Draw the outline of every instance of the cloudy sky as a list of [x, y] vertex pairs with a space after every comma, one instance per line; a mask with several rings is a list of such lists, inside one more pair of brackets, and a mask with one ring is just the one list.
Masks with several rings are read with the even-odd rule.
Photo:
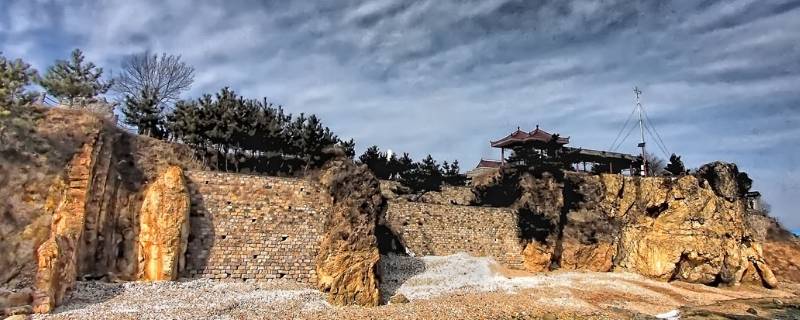
[[[521, 1], [503, 0], [471, 1], [201, 1], [71, 1], [5, 0], [0, 3], [0, 48], [7, 57], [22, 57], [41, 70], [77, 46], [106, 71], [114, 72], [123, 56], [147, 50], [179, 54], [197, 69], [196, 81], [187, 98], [229, 86], [248, 97], [266, 97], [293, 112], [317, 113], [340, 137], [355, 138], [360, 151], [373, 144], [421, 157], [429, 153], [438, 159], [459, 159], [463, 167], [473, 167], [480, 158], [499, 158], [487, 141], [501, 137], [520, 126], [525, 129], [540, 127], [571, 137], [572, 145], [607, 150], [633, 107], [633, 85], [642, 88], [644, 105], [670, 152], [680, 154], [691, 168], [716, 159], [734, 162], [756, 179], [754, 188], [761, 191], [777, 216], [791, 228], [800, 229], [800, 213], [797, 209], [800, 181], [800, 1]], [[620, 150], [636, 153], [633, 134]]]

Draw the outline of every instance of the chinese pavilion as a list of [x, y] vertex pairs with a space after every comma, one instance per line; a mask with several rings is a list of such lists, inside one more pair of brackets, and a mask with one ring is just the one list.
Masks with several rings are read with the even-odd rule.
[[480, 163], [467, 175], [476, 175], [499, 168], [506, 165], [506, 149], [525, 148], [532, 148], [537, 152], [545, 154], [549, 148], [555, 148], [557, 153], [572, 165], [572, 169], [579, 171], [587, 171], [587, 163], [592, 167], [599, 166], [605, 171], [613, 173], [620, 173], [624, 170], [635, 171], [641, 161], [640, 156], [614, 152], [571, 147], [565, 146], [570, 143], [570, 137], [561, 137], [541, 129], [537, 125], [535, 129], [529, 132], [524, 131], [519, 128], [505, 137], [495, 141], [490, 141], [491, 147], [501, 149], [501, 160], [491, 160], [481, 159]]

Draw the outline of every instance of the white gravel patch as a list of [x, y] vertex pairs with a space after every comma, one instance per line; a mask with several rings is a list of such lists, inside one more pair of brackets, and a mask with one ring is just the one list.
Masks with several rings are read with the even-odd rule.
[[[604, 273], [562, 272], [533, 274], [529, 276], [507, 277], [495, 271], [496, 261], [486, 257], [474, 257], [463, 252], [448, 256], [436, 256], [414, 257], [391, 255], [382, 257], [381, 267], [384, 283], [384, 298], [395, 293], [401, 293], [411, 300], [430, 298], [458, 292], [477, 292], [500, 291], [511, 293], [521, 289], [553, 287], [576, 288], [595, 288], [626, 293], [655, 299], [670, 299], [665, 295], [621, 280], [647, 280], [641, 276], [629, 273]], [[570, 297], [562, 297], [565, 303]], [[582, 302], [572, 301], [572, 303], [578, 303], [585, 306]]]
[[191, 280], [175, 282], [131, 282], [123, 283], [79, 282], [64, 305], [57, 308], [52, 315], [36, 315], [35, 319], [46, 319], [50, 318], [63, 319], [106, 318], [126, 319], [130, 318], [141, 319], [226, 319], [236, 315], [282, 315], [288, 317], [293, 313], [314, 311], [330, 307], [322, 293], [317, 290], [292, 283], [276, 283], [259, 284], [236, 282], [216, 282], [208, 280]]
[[[528, 301], [540, 306], [588, 311], [617, 308], [658, 315], [671, 320], [671, 311], [682, 303], [666, 293], [686, 293], [681, 296], [700, 296], [732, 294], [717, 288], [703, 288], [697, 293], [630, 273], [556, 272], [529, 274], [519, 273], [509, 276], [499, 273], [497, 263], [491, 258], [470, 256], [464, 252], [449, 256], [432, 256], [418, 257], [393, 255], [383, 256], [379, 265], [382, 296], [385, 302], [399, 292], [412, 301], [462, 293], [501, 292], [512, 294], [522, 289], [540, 290], [541, 294]], [[323, 293], [310, 286], [288, 281], [274, 281], [263, 283], [224, 282], [201, 279], [172, 282], [131, 282], [123, 283], [79, 282], [64, 304], [49, 315], [35, 315], [34, 319], [246, 319], [254, 318], [269, 319], [314, 318], [314, 312], [338, 311], [328, 304]], [[638, 303], [632, 306], [627, 299], [604, 299], [604, 295], [616, 297], [630, 297]]]

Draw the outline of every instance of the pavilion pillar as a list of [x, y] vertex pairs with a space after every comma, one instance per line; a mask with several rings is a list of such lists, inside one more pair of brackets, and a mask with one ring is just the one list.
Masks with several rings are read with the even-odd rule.
[[501, 164], [504, 164], [505, 163], [504, 148], [501, 147]]
[[614, 173], [613, 168], [613, 162], [609, 162], [609, 166], [610, 172], [608, 172], [613, 174]]

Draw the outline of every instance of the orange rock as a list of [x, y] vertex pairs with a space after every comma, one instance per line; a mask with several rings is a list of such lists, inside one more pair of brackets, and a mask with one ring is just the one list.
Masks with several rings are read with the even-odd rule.
[[523, 253], [523, 266], [527, 271], [534, 272], [541, 272], [549, 270], [552, 254], [552, 250], [544, 245], [534, 241], [525, 246]]
[[86, 142], [78, 153], [72, 159], [66, 173], [64, 182], [54, 184], [66, 187], [60, 188], [55, 188], [56, 193], [51, 193], [47, 202], [54, 205], [47, 207], [54, 210], [52, 224], [49, 238], [37, 248], [37, 268], [36, 281], [33, 305], [33, 311], [39, 313], [47, 313], [61, 303], [67, 290], [73, 288], [77, 275], [77, 256], [84, 229], [86, 210], [86, 203], [91, 182], [91, 174], [94, 161], [94, 145], [97, 135]]
[[176, 165], [167, 169], [156, 181], [147, 188], [141, 208], [139, 221], [140, 231], [138, 239], [138, 280], [175, 280], [183, 268], [189, 230], [189, 221], [190, 199], [182, 169]]

